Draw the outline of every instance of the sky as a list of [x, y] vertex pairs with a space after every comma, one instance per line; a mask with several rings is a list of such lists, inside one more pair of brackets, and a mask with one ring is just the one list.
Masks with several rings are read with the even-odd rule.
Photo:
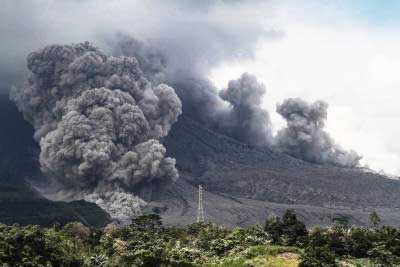
[[223, 87], [229, 80], [245, 71], [255, 74], [267, 87], [267, 95], [263, 102], [266, 108], [270, 110], [275, 132], [285, 124], [274, 111], [277, 103], [288, 97], [300, 97], [308, 101], [323, 100], [329, 102], [327, 129], [335, 140], [346, 149], [353, 149], [364, 156], [362, 163], [377, 171], [383, 171], [389, 174], [400, 175], [400, 143], [397, 139], [400, 135], [400, 106], [398, 102], [400, 95], [400, 76], [398, 72], [400, 68], [400, 36], [398, 32], [400, 24], [399, 12], [400, 8], [400, 1], [295, 1], [282, 3], [277, 5], [276, 17], [266, 19], [284, 33], [283, 37], [273, 41], [262, 41], [258, 43], [255, 56], [253, 60], [225, 62], [211, 71], [210, 77], [219, 87]]
[[[139, 38], [152, 38], [162, 36], [161, 41], [168, 41], [170, 37], [176, 37], [179, 42], [186, 42], [194, 47], [199, 57], [204, 56], [209, 60], [214, 56], [219, 58], [208, 65], [208, 75], [219, 89], [226, 87], [229, 80], [238, 78], [244, 71], [253, 74], [266, 85], [267, 93], [262, 105], [270, 111], [275, 132], [285, 125], [275, 110], [277, 104], [290, 97], [300, 97], [308, 101], [324, 100], [329, 103], [327, 128], [333, 138], [346, 149], [353, 149], [364, 156], [362, 163], [378, 171], [382, 170], [390, 174], [400, 175], [400, 119], [400, 107], [397, 103], [400, 96], [400, 77], [397, 73], [400, 68], [400, 36], [398, 32], [400, 25], [400, 1], [390, 0], [264, 0], [209, 0], [200, 2], [196, 0], [72, 0], [68, 1], [52, 0], [23, 1], [19, 0], [3, 0], [0, 12], [0, 33], [2, 40], [0, 47], [0, 93], [6, 93], [11, 84], [22, 81], [20, 74], [25, 71], [25, 57], [29, 52], [42, 46], [54, 43], [68, 43], [89, 40], [99, 45], [105, 32], [129, 32]], [[270, 38], [260, 38], [254, 47], [250, 44], [256, 39], [251, 35], [260, 35], [260, 25], [269, 33], [279, 33]], [[232, 49], [240, 53], [236, 46], [244, 44], [246, 56], [230, 56], [228, 51], [218, 51], [225, 46], [226, 50]], [[201, 33], [191, 29], [193, 27], [203, 26]], [[215, 38], [209, 47], [207, 38]], [[178, 28], [182, 28], [180, 34], [176, 35]]]

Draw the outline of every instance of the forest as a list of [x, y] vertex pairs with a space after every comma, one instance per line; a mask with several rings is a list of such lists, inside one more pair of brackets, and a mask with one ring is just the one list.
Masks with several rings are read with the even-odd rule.
[[212, 267], [250, 267], [254, 266], [293, 267], [386, 266], [400, 266], [400, 229], [382, 225], [378, 214], [374, 211], [370, 215], [370, 225], [366, 227], [350, 226], [346, 220], [335, 221], [330, 228], [308, 228], [299, 220], [293, 210], [287, 210], [282, 217], [268, 217], [263, 225], [257, 225], [245, 228], [229, 228], [216, 225], [210, 222], [201, 222], [183, 226], [164, 226], [160, 216], [156, 214], [147, 214], [133, 218], [130, 224], [122, 228], [111, 224], [102, 229], [90, 228], [78, 222], [72, 222], [64, 225], [56, 224], [47, 228], [36, 225], [21, 226], [17, 224], [11, 225], [0, 224], [0, 266], [5, 267], [17, 266], [32, 267], [64, 266], [68, 267], [89, 266], [97, 267], [116, 266], [154, 266], [177, 267], [203, 266]]

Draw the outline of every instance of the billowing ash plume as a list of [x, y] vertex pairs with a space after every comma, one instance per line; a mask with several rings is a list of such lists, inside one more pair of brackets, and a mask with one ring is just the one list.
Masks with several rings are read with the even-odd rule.
[[[126, 193], [137, 184], [150, 182], [154, 179], [166, 182], [179, 178], [174, 159], [165, 157], [166, 150], [157, 140], [167, 135], [170, 128], [181, 113], [181, 103], [173, 88], [164, 84], [152, 85], [143, 75], [134, 57], [109, 57], [88, 43], [74, 45], [53, 45], [32, 53], [28, 56], [28, 68], [32, 72], [27, 84], [23, 88], [14, 90], [11, 96], [28, 121], [35, 127], [35, 139], [40, 142], [41, 149], [40, 160], [42, 171], [54, 180], [60, 190], [75, 192], [80, 195], [91, 194], [87, 199], [94, 201], [95, 197], [105, 198], [94, 202], [105, 203], [102, 207], [107, 209], [112, 206], [109, 202], [118, 199], [118, 203], [128, 203]], [[111, 209], [112, 215], [118, 219], [118, 214], [112, 214], [119, 209]]]
[[[176, 174], [172, 159], [165, 158], [165, 149], [157, 140], [165, 136], [181, 111], [181, 105], [172, 88], [162, 84], [172, 85], [182, 102], [184, 113], [215, 131], [231, 136], [245, 143], [262, 146], [271, 144], [268, 114], [261, 109], [258, 101], [264, 90], [246, 75], [230, 85], [220, 95], [209, 79], [210, 70], [216, 66], [234, 61], [253, 58], [259, 40], [273, 41], [285, 35], [268, 24], [268, 17], [273, 17], [276, 1], [160, 1], [120, 0], [118, 6], [109, 0], [86, 1], [56, 1], [50, 0], [21, 2], [12, 0], [5, 0], [0, 10], [0, 26], [0, 34], [9, 38], [3, 38], [0, 67], [0, 93], [5, 92], [10, 85], [19, 81], [23, 72], [23, 59], [27, 52], [49, 43], [59, 42], [70, 43], [85, 39], [93, 41], [116, 57], [108, 57], [88, 44], [72, 46], [53, 46], [29, 55], [28, 66], [32, 73], [27, 86], [13, 93], [13, 98], [36, 130], [35, 137], [44, 146], [41, 157], [42, 168], [59, 183], [60, 190], [67, 194], [74, 189], [93, 193], [92, 200], [102, 198], [98, 203], [127, 203], [128, 197], [119, 193], [129, 191], [127, 187], [162, 176], [169, 180]], [[308, 161], [334, 164], [344, 166], [353, 166], [351, 154], [339, 149], [323, 130], [315, 131], [305, 130], [292, 126], [281, 132], [278, 137], [280, 150]], [[104, 107], [100, 99], [94, 104], [85, 103], [83, 92], [96, 89], [98, 95], [108, 95], [122, 102]], [[291, 135], [291, 131], [304, 133], [313, 137], [309, 143]], [[138, 117], [132, 128], [119, 126], [126, 122], [130, 123], [131, 117]], [[127, 115], [123, 119], [115, 121], [119, 114]], [[234, 97], [236, 92], [241, 92], [239, 101]], [[91, 137], [86, 136], [87, 127], [91, 129]], [[72, 22], [86, 21], [78, 27]], [[105, 172], [103, 176], [96, 176], [100, 169]], [[353, 161], [358, 162], [358, 156], [353, 153]], [[113, 124], [100, 123], [111, 119]], [[75, 136], [78, 143], [70, 142]], [[133, 134], [132, 140], [124, 137]], [[131, 37], [140, 37], [140, 42]], [[82, 105], [76, 102], [82, 98]], [[76, 129], [75, 124], [83, 126]]]
[[285, 99], [283, 103], [277, 106], [277, 111], [287, 122], [287, 127], [279, 131], [276, 138], [276, 146], [280, 151], [301, 159], [311, 162], [322, 164], [328, 164], [346, 167], [357, 167], [361, 158], [355, 151], [347, 151], [338, 146], [324, 129], [327, 112], [328, 104], [322, 101], [317, 101], [310, 104], [298, 98]]
[[[51, 43], [72, 43], [84, 39], [94, 42], [104, 49], [113, 51], [113, 55], [136, 56], [147, 79], [154, 84], [165, 83], [173, 87], [181, 99], [185, 113], [221, 133], [230, 134], [232, 127], [227, 130], [220, 126], [235, 116], [226, 116], [231, 110], [230, 106], [218, 96], [218, 91], [212, 84], [208, 78], [212, 68], [229, 61], [240, 59], [251, 59], [254, 55], [258, 40], [275, 40], [284, 35], [267, 19], [275, 14], [276, 4], [270, 1], [173, 1], [153, 0], [149, 1], [131, 0], [119, 0], [117, 5], [109, 0], [67, 1], [59, 1], [49, 0], [20, 2], [11, 0], [3, 0], [0, 12], [0, 24], [8, 27], [0, 27], [0, 35], [9, 37], [3, 39], [0, 55], [2, 59], [0, 63], [0, 93], [6, 90], [21, 79], [25, 55], [30, 51]], [[145, 45], [135, 44], [131, 37], [138, 37]], [[78, 27], [73, 22], [86, 21]], [[117, 37], [116, 33], [125, 34]], [[233, 126], [234, 121], [228, 123]], [[24, 23], [20, 22], [24, 17]]]
[[260, 100], [265, 93], [265, 87], [257, 81], [255, 77], [244, 73], [241, 78], [230, 82], [227, 89], [219, 93], [217, 89], [207, 77], [209, 69], [208, 63], [203, 62], [204, 58], [209, 59], [214, 55], [216, 59], [211, 59], [218, 62], [221, 55], [212, 49], [209, 55], [204, 52], [194, 51], [192, 47], [186, 47], [193, 43], [184, 41], [176, 46], [181, 48], [182, 54], [178, 55], [175, 47], [162, 45], [158, 47], [151, 43], [141, 42], [128, 36], [119, 34], [109, 44], [112, 48], [114, 54], [118, 56], [133, 56], [137, 58], [146, 78], [157, 84], [164, 82], [173, 86], [182, 101], [184, 114], [206, 125], [216, 131], [234, 138], [245, 143], [260, 146], [270, 145], [272, 138], [269, 115], [267, 111], [263, 110], [260, 105]]
[[[202, 58], [209, 58], [200, 52], [177, 54], [174, 48], [160, 44], [160, 48], [150, 42], [141, 42], [125, 35], [117, 35], [110, 44], [114, 54], [132, 56], [137, 58], [145, 76], [155, 83], [165, 82], [173, 86], [183, 103], [183, 113], [201, 122], [214, 130], [248, 144], [272, 147], [280, 151], [310, 162], [348, 167], [358, 166], [361, 157], [353, 151], [347, 152], [338, 146], [324, 129], [324, 122], [326, 118], [327, 105], [320, 102], [310, 105], [300, 100], [288, 100], [278, 108], [278, 112], [288, 121], [287, 129], [280, 131], [275, 140], [271, 133], [271, 125], [268, 112], [261, 107], [260, 102], [265, 93], [265, 87], [257, 82], [256, 78], [248, 74], [244, 74], [237, 80], [230, 81], [227, 88], [219, 92], [207, 78], [207, 64], [202, 64]], [[181, 51], [189, 50], [185, 47]]]
[[[202, 55], [199, 51], [192, 51], [193, 47], [188, 47], [192, 44], [191, 42], [185, 43], [185, 41], [179, 39], [174, 41], [182, 41], [180, 44], [174, 43], [169, 45], [146, 42], [139, 41], [127, 35], [117, 34], [109, 43], [113, 51], [113, 54], [117, 56], [132, 56], [136, 58], [147, 79], [155, 83], [160, 83], [164, 82], [173, 85], [183, 104], [183, 112], [189, 116], [195, 119], [208, 124], [208, 126], [214, 125], [218, 125], [222, 117], [224, 117], [228, 111], [228, 105], [219, 97], [217, 88], [213, 86], [211, 81], [206, 78], [207, 67], [203, 63], [201, 59]], [[178, 54], [178, 48], [181, 49], [182, 54]]]
[[256, 77], [245, 73], [239, 79], [230, 81], [227, 88], [219, 92], [220, 97], [224, 100], [229, 102], [231, 106], [230, 118], [228, 118], [227, 123], [224, 125], [225, 131], [238, 140], [255, 145], [266, 145], [270, 146], [272, 143], [272, 135], [269, 115], [267, 111], [261, 108], [261, 101], [266, 92], [265, 86], [257, 81]]
[[130, 222], [133, 217], [141, 214], [140, 213], [141, 207], [146, 205], [147, 203], [131, 194], [122, 191], [114, 190], [110, 190], [102, 192], [98, 192], [90, 194], [85, 196], [86, 201], [95, 203], [99, 206], [106, 210], [109, 214], [115, 218], [118, 218], [118, 222]]

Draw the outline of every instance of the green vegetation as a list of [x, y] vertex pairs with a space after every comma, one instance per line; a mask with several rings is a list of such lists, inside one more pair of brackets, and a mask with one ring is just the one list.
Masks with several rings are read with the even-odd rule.
[[298, 220], [295, 213], [289, 210], [280, 218], [276, 217], [267, 219], [264, 227], [258, 226], [230, 229], [207, 223], [197, 223], [180, 227], [163, 227], [160, 216], [153, 214], [145, 215], [135, 218], [129, 226], [119, 228], [110, 225], [101, 230], [86, 227], [80, 222], [69, 223], [62, 227], [58, 225], [48, 228], [36, 226], [0, 225], [0, 266], [46, 267], [51, 266], [98, 266], [145, 266], [190, 267], [198, 266], [213, 267], [297, 267], [382, 266], [400, 266], [400, 229], [385, 226], [370, 228], [353, 227], [347, 228], [340, 223], [326, 229], [315, 228], [308, 231], [302, 222]]

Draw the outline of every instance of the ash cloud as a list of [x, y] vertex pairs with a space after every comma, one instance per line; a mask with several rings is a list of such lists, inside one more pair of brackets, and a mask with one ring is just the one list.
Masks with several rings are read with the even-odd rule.
[[[274, 39], [279, 35], [265, 19], [275, 13], [275, 4], [271, 1], [221, 1], [217, 0], [200, 1], [152, 0], [147, 1], [135, 0], [121, 0], [117, 1], [101, 0], [73, 0], [67, 1], [53, 0], [20, 1], [10, 0], [3, 0], [0, 12], [0, 35], [4, 37], [0, 49], [0, 93], [7, 93], [12, 84], [19, 84], [25, 77], [24, 72], [25, 58], [32, 51], [53, 43], [79, 43], [87, 40], [105, 49], [109, 48], [106, 41], [112, 40], [117, 32], [143, 40], [150, 40], [155, 45], [168, 53], [171, 66], [181, 66], [175, 71], [188, 71], [192, 73], [207, 73], [210, 67], [227, 60], [238, 58], [247, 58], [253, 56], [254, 48], [260, 38]], [[199, 75], [189, 75], [195, 78]]]
[[[173, 180], [176, 175], [174, 160], [165, 156], [165, 148], [157, 141], [167, 134], [182, 107], [172, 88], [162, 84], [167, 84], [175, 88], [181, 99], [185, 113], [218, 131], [229, 134], [236, 127], [230, 122], [227, 132], [227, 119], [234, 119], [231, 105], [219, 97], [218, 91], [207, 78], [211, 68], [226, 61], [252, 57], [258, 40], [279, 38], [280, 34], [263, 24], [267, 8], [253, 8], [257, 5], [270, 6], [267, 2], [237, 2], [210, 1], [200, 4], [196, 2], [123, 0], [116, 2], [107, 0], [69, 1], [43, 0], [24, 2], [5, 0], [0, 11], [0, 34], [5, 37], [0, 48], [0, 93], [7, 93], [13, 84], [22, 89], [12, 92], [12, 97], [35, 130], [35, 138], [43, 147], [40, 159], [43, 171], [53, 178], [51, 188], [41, 188], [42, 192], [56, 199], [86, 198], [101, 205], [116, 217], [124, 215], [113, 214], [129, 202], [129, 187], [144, 180], [150, 181], [164, 175], [166, 180]], [[126, 68], [138, 68], [136, 60], [107, 57], [92, 46], [52, 46], [29, 55], [28, 64], [31, 74], [25, 71], [25, 58], [31, 52], [53, 43], [78, 43], [87, 40], [97, 44], [106, 52], [115, 56], [136, 56], [143, 72], [126, 73]], [[125, 128], [115, 120], [111, 126], [108, 121], [119, 116], [124, 109], [129, 110], [124, 116], [135, 116], [139, 118], [131, 129]], [[95, 90], [99, 102], [90, 104], [85, 99], [88, 90]], [[101, 95], [120, 100], [112, 106], [103, 106]], [[137, 38], [144, 46], [132, 45], [133, 37]], [[29, 77], [26, 87], [20, 84]], [[136, 139], [124, 138], [133, 133]], [[87, 131], [89, 127], [93, 135], [88, 136]], [[120, 208], [111, 208], [113, 202]], [[127, 94], [135, 100], [134, 104]], [[106, 177], [107, 172], [114, 174]]]
[[[276, 139], [272, 137], [268, 112], [262, 109], [259, 101], [265, 94], [265, 88], [250, 75], [245, 74], [237, 80], [231, 81], [220, 94], [208, 77], [212, 68], [230, 61], [253, 58], [259, 40], [278, 41], [284, 33], [273, 29], [266, 22], [274, 10], [273, 1], [206, 1], [149, 1], [129, 0], [111, 1], [107, 0], [67, 1], [46, 0], [24, 1], [5, 0], [0, 11], [0, 34], [5, 37], [0, 48], [0, 93], [8, 91], [12, 84], [19, 84], [26, 75], [24, 71], [24, 58], [30, 52], [51, 43], [77, 43], [88, 40], [99, 45], [104, 51], [117, 57], [109, 57], [90, 45], [66, 46], [52, 46], [29, 55], [28, 66], [32, 73], [26, 86], [12, 96], [35, 129], [35, 137], [43, 147], [40, 160], [44, 171], [54, 178], [55, 187], [66, 195], [76, 195], [97, 203], [112, 213], [130, 202], [129, 188], [146, 181], [176, 179], [177, 175], [173, 159], [165, 157], [165, 149], [158, 140], [165, 136], [181, 111], [212, 129], [252, 145], [269, 146], [296, 157], [312, 162], [345, 166], [356, 166], [359, 159], [358, 155], [339, 148], [319, 124], [318, 130], [310, 130], [315, 123], [305, 115], [300, 120], [305, 126], [297, 127], [292, 115], [288, 115], [288, 127], [280, 132]], [[310, 137], [307, 142], [297, 137], [295, 133]], [[104, 104], [104, 97], [116, 100], [111, 103]], [[96, 100], [92, 104], [88, 99], [92, 93]]]
[[[184, 112], [215, 130], [233, 136], [239, 136], [239, 133], [232, 133], [232, 129], [239, 129], [240, 125], [234, 126], [231, 120], [229, 129], [224, 129], [223, 122], [230, 118], [230, 104], [220, 98], [217, 90], [208, 78], [211, 68], [228, 61], [253, 58], [258, 40], [278, 40], [283, 34], [271, 27], [264, 18], [269, 16], [268, 11], [274, 12], [274, 3], [267, 1], [208, 1], [200, 3], [188, 1], [151, 1], [121, 0], [116, 4], [106, 0], [70, 1], [41, 0], [20, 4], [16, 1], [6, 0], [0, 12], [0, 20], [5, 20], [0, 25], [0, 34], [8, 36], [3, 44], [0, 54], [9, 64], [0, 64], [0, 78], [2, 69], [22, 69], [24, 56], [28, 53], [50, 43], [73, 43], [90, 40], [114, 55], [136, 56], [147, 78], [154, 83], [165, 83], [174, 87], [182, 102]], [[23, 71], [16, 71], [21, 77], [10, 80], [0, 79], [7, 91], [13, 83], [19, 84]], [[146, 46], [141, 46], [131, 42], [132, 38], [137, 38]], [[158, 128], [161, 132], [167, 129]], [[252, 140], [241, 140], [247, 142]]]
[[[218, 91], [208, 78], [211, 69], [219, 64], [239, 59], [248, 59], [253, 57], [259, 40], [268, 40], [273, 41], [280, 38], [284, 34], [270, 26], [264, 18], [274, 13], [274, 3], [267, 1], [208, 1], [200, 3], [188, 1], [151, 1], [121, 0], [116, 4], [106, 0], [70, 1], [40, 0], [19, 5], [16, 1], [6, 0], [0, 17], [5, 19], [7, 27], [0, 28], [0, 32], [10, 36], [2, 46], [5, 50], [1, 55], [10, 60], [11, 65], [22, 65], [22, 58], [29, 52], [49, 43], [70, 43], [88, 40], [100, 45], [103, 49], [117, 56], [136, 56], [147, 79], [156, 84], [165, 83], [174, 87], [183, 104], [183, 112], [218, 132], [232, 136], [241, 136], [241, 141], [253, 143], [253, 140], [245, 139], [246, 135], [236, 132], [241, 126], [235, 124], [235, 115], [230, 114], [233, 110], [230, 103], [220, 98]], [[261, 126], [258, 135], [262, 135], [266, 128]], [[138, 44], [133, 38], [138, 38], [143, 45]], [[15, 54], [12, 58], [8, 56], [11, 50]], [[20, 17], [24, 18], [24, 23], [20, 24]], [[263, 140], [258, 143], [262, 145], [267, 141]], [[167, 130], [159, 128], [161, 132]], [[22, 38], [25, 42], [19, 42]]]
[[257, 81], [256, 77], [245, 72], [239, 79], [230, 81], [227, 88], [220, 91], [219, 96], [224, 100], [230, 103], [230, 111], [228, 117], [224, 122], [223, 130], [236, 139], [249, 144], [261, 146], [271, 146], [273, 142], [270, 119], [268, 112], [261, 107], [261, 101], [266, 92], [265, 86]]
[[[265, 87], [257, 81], [255, 77], [245, 73], [239, 79], [230, 81], [227, 88], [220, 91], [207, 79], [208, 69], [218, 62], [218, 52], [214, 51], [214, 57], [210, 56], [213, 63], [204, 65], [204, 58], [208, 58], [212, 51], [202, 54], [196, 51], [187, 58], [185, 52], [192, 49], [190, 41], [187, 48], [181, 48], [185, 41], [180, 39], [180, 44], [171, 43], [167, 46], [157, 43], [140, 41], [126, 35], [118, 34], [110, 45], [114, 54], [136, 56], [147, 78], [157, 83], [162, 82], [172, 84], [182, 101], [184, 114], [201, 122], [216, 131], [225, 134], [245, 143], [258, 146], [267, 146], [275, 150], [312, 163], [326, 164], [344, 167], [356, 167], [360, 165], [361, 156], [354, 151], [347, 151], [337, 145], [323, 127], [327, 118], [327, 104], [320, 101], [310, 105], [300, 100], [288, 100], [278, 108], [277, 112], [287, 121], [287, 127], [279, 132], [276, 136], [272, 136], [271, 125], [268, 112], [261, 107], [260, 102], [266, 93]], [[177, 47], [184, 52], [181, 56], [173, 49]], [[203, 41], [194, 36], [190, 39], [200, 43]]]
[[[181, 113], [181, 103], [173, 88], [164, 84], [152, 85], [143, 75], [135, 58], [131, 57], [109, 57], [88, 42], [74, 45], [52, 45], [31, 53], [28, 58], [28, 66], [31, 74], [25, 86], [12, 91], [11, 96], [20, 110], [35, 129], [35, 137], [41, 146], [40, 161], [42, 171], [52, 179], [58, 190], [65, 192], [71, 191], [81, 195], [91, 195], [88, 199], [93, 200], [93, 196], [107, 196], [98, 203], [105, 203], [114, 199], [126, 199], [126, 194], [135, 186], [141, 183], [149, 183], [156, 179], [166, 182], [175, 181], [178, 177], [174, 159], [165, 156], [166, 150], [157, 140], [167, 135], [170, 128]], [[113, 214], [117, 220], [119, 214]], [[102, 208], [109, 208], [109, 203]]]
[[356, 167], [360, 165], [359, 161], [362, 157], [354, 151], [347, 151], [337, 145], [327, 132], [324, 130], [327, 114], [328, 104], [323, 101], [317, 101], [310, 104], [299, 98], [289, 98], [277, 106], [277, 112], [287, 121], [287, 127], [279, 131], [276, 137], [276, 147], [279, 151], [310, 162], [321, 164], [328, 164], [345, 167]]
[[[195, 50], [191, 54], [191, 42], [187, 43], [182, 39], [178, 39], [180, 43], [175, 45], [173, 43], [166, 47], [162, 44], [158, 46], [153, 43], [140, 41], [126, 35], [118, 34], [109, 44], [112, 48], [113, 54], [119, 56], [135, 56], [146, 77], [155, 83], [164, 82], [173, 86], [182, 101], [184, 114], [206, 125], [216, 131], [234, 138], [242, 142], [258, 146], [269, 146], [273, 143], [269, 116], [268, 112], [261, 107], [261, 99], [267, 93], [264, 85], [258, 82], [255, 76], [245, 73], [238, 79], [230, 81], [226, 89], [219, 91], [207, 77], [211, 66], [228, 56], [221, 56], [218, 51], [210, 52], [203, 54]], [[209, 57], [216, 62], [210, 65], [204, 65], [202, 60]], [[177, 48], [183, 51], [183, 55], [177, 55]], [[197, 42], [204, 42], [204, 40], [197, 40]], [[222, 41], [219, 45], [223, 46]], [[234, 50], [239, 48], [231, 48]]]

